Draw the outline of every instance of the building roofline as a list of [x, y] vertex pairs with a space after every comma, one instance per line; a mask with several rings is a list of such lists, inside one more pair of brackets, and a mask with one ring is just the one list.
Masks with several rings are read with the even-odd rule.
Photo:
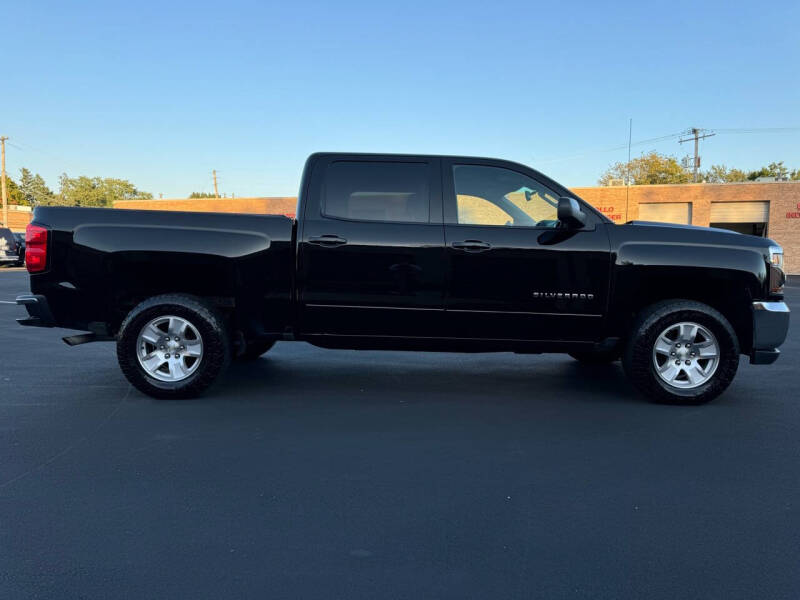
[[753, 181], [739, 182], [717, 183], [697, 183], [667, 184], [644, 184], [627, 186], [623, 185], [615, 186], [605, 186], [601, 185], [589, 186], [571, 186], [570, 189], [626, 189], [627, 187], [639, 189], [646, 188], [669, 187], [682, 187], [695, 186], [699, 187], [722, 186], [753, 185], [769, 185], [800, 184], [800, 181], [796, 180], [792, 181]]
[[228, 200], [280, 200], [287, 199], [296, 200], [296, 196], [238, 196], [236, 197], [214, 197], [192, 198], [142, 198], [118, 200], [114, 202], [114, 205], [131, 202], [173, 202], [177, 201]]

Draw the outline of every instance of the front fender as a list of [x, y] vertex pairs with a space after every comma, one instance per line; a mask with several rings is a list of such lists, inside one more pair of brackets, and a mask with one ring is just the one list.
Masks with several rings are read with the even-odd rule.
[[750, 291], [753, 297], [757, 297], [765, 287], [768, 275], [763, 253], [759, 248], [735, 248], [686, 243], [649, 242], [638, 241], [624, 243], [618, 247], [615, 259], [615, 291], [625, 293], [638, 286], [637, 278], [641, 277], [643, 282], [653, 279], [668, 279], [673, 282], [698, 279], [730, 282]]
[[614, 262], [610, 300], [610, 327], [612, 333], [618, 334], [630, 326], [634, 315], [644, 307], [663, 299], [676, 298], [691, 299], [707, 303], [724, 313], [735, 327], [744, 350], [753, 342], [749, 308], [753, 299], [763, 297], [767, 279], [767, 267], [762, 250], [750, 247], [736, 248], [687, 243], [635, 241], [621, 244], [617, 250]]

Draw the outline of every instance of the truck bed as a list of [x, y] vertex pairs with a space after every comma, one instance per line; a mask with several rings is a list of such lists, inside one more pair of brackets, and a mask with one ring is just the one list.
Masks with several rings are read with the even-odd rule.
[[110, 334], [131, 307], [151, 294], [177, 290], [213, 299], [221, 304], [243, 308], [242, 314], [269, 312], [267, 322], [280, 331], [288, 318], [294, 267], [294, 221], [283, 216], [127, 210], [123, 211], [99, 208], [37, 207], [32, 222], [48, 228], [51, 236], [47, 270], [31, 275], [31, 291], [49, 297], [56, 326], [78, 329], [95, 329], [94, 323], [109, 323]]

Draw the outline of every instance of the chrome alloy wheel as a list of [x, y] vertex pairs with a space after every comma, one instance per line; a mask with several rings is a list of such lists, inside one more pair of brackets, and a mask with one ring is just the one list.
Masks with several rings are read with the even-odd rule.
[[709, 381], [714, 374], [720, 362], [719, 344], [713, 334], [706, 328], [696, 323], [688, 322], [681, 322], [669, 326], [658, 336], [653, 346], [652, 357], [656, 372], [662, 381], [677, 388], [688, 389], [699, 387]]
[[176, 382], [186, 379], [199, 368], [203, 355], [203, 344], [202, 339], [196, 327], [186, 319], [176, 316], [160, 316], [147, 323], [140, 332], [137, 339], [137, 356], [139, 363], [149, 376], [164, 382]]

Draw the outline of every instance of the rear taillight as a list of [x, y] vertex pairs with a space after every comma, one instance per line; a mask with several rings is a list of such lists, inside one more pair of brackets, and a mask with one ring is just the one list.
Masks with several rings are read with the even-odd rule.
[[26, 247], [25, 260], [27, 269], [29, 273], [37, 273], [45, 270], [47, 262], [47, 253], [48, 231], [46, 228], [33, 224], [29, 224], [26, 229]]

